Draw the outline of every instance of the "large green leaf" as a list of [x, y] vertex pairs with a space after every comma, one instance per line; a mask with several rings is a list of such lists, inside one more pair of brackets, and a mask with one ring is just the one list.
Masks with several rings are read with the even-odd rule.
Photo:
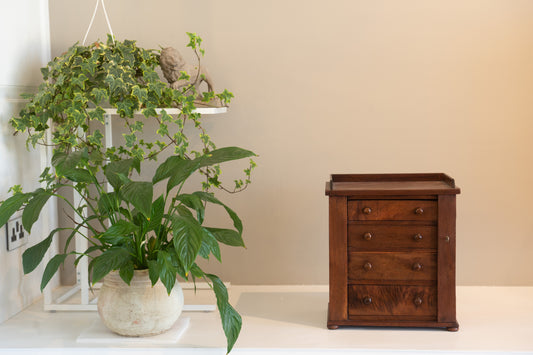
[[204, 235], [202, 241], [202, 245], [200, 251], [200, 255], [205, 258], [208, 259], [210, 252], [214, 255], [218, 261], [221, 261], [221, 254], [219, 245], [217, 240], [213, 234], [208, 230], [210, 229], [203, 227]]
[[127, 183], [121, 187], [120, 192], [121, 195], [125, 201], [130, 203], [146, 217], [149, 218], [151, 213], [151, 209], [153, 196], [153, 184], [150, 182], [139, 182], [133, 181], [128, 183]]
[[159, 250], [157, 257], [157, 262], [159, 269], [159, 276], [162, 282], [165, 286], [169, 295], [170, 295], [171, 291], [175, 284], [177, 272], [173, 265], [170, 254], [163, 250]]
[[25, 250], [22, 256], [23, 269], [25, 274], [32, 272], [40, 263], [44, 257], [52, 242], [54, 234], [61, 230], [70, 229], [68, 228], [56, 228], [49, 233], [48, 237], [44, 239], [40, 242], [29, 248]]
[[159, 266], [156, 260], [148, 260], [147, 265], [148, 263], [149, 276], [152, 286], [154, 286], [156, 284], [159, 279], [159, 275], [160, 271]]
[[227, 245], [239, 247], [244, 247], [245, 245], [241, 235], [237, 231], [229, 229], [213, 228], [205, 227], [216, 239], [219, 242]]
[[216, 149], [196, 159], [200, 160], [200, 167], [203, 167], [218, 164], [229, 161], [236, 160], [257, 155], [251, 151], [247, 150], [237, 147], [226, 147], [222, 148]]
[[182, 158], [179, 156], [170, 156], [164, 162], [160, 164], [155, 173], [152, 179], [152, 181], [154, 184], [167, 178], [168, 178], [179, 171], [183, 169], [190, 160]]
[[120, 175], [124, 176], [128, 176], [137, 159], [130, 158], [132, 159], [127, 159], [110, 162], [110, 163], [104, 166], [104, 174], [111, 185], [116, 191], [124, 184], [123, 179]]
[[152, 204], [150, 219], [148, 225], [147, 231], [156, 230], [156, 232], [161, 225], [165, 211], [165, 201], [163, 195], [160, 195]]
[[94, 258], [91, 263], [92, 273], [92, 282], [95, 283], [102, 279], [106, 275], [111, 271], [115, 270], [120, 268], [131, 259], [130, 255], [127, 249], [120, 247], [112, 247], [104, 252], [99, 256]]
[[138, 230], [138, 227], [134, 224], [128, 221], [124, 220], [119, 220], [114, 224], [109, 227], [99, 238], [103, 242], [115, 245], [119, 244], [131, 239], [130, 235]]
[[210, 193], [199, 191], [192, 193], [197, 196], [204, 201], [223, 206], [226, 211], [232, 220], [235, 227], [239, 233], [240, 234], [242, 234], [243, 226], [242, 227], [242, 222], [235, 212], [230, 208], [220, 201], [211, 193]]
[[83, 183], [92, 183], [96, 181], [95, 178], [90, 171], [85, 169], [76, 168], [66, 171], [65, 171], [63, 175], [68, 179], [74, 182]]
[[227, 289], [223, 283], [216, 275], [206, 274], [206, 276], [213, 282], [213, 289], [217, 298], [217, 304], [222, 322], [222, 326], [227, 339], [227, 354], [231, 351], [240, 333], [242, 325], [242, 318], [238, 313], [229, 303]]
[[205, 209], [204, 205], [202, 201], [197, 195], [189, 194], [184, 194], [176, 196], [176, 200], [180, 201], [181, 202], [186, 206], [196, 211], [197, 215], [197, 219], [200, 224], [202, 224], [204, 219], [205, 213]]
[[133, 262], [130, 260], [123, 265], [122, 266], [119, 271], [119, 275], [125, 283], [129, 286], [132, 279], [134, 275], [134, 266]]
[[182, 167], [175, 172], [169, 179], [167, 183], [167, 192], [171, 190], [174, 187], [179, 185], [185, 181], [193, 172], [199, 168], [198, 161], [194, 160], [185, 160]]
[[117, 192], [111, 192], [109, 193], [103, 193], [98, 201], [98, 209], [101, 215], [105, 215], [113, 213], [119, 211], [120, 206], [119, 205], [119, 201], [118, 197]]
[[178, 256], [182, 263], [186, 273], [189, 271], [197, 256], [201, 246], [203, 233], [202, 228], [196, 219], [190, 217], [176, 215], [172, 217], [173, 242]]
[[22, 222], [24, 229], [30, 233], [33, 225], [37, 220], [43, 207], [51, 196], [51, 194], [43, 189], [38, 189], [32, 194], [33, 196], [29, 201], [25, 207], [22, 216]]
[[48, 283], [57, 271], [59, 267], [65, 260], [67, 256], [67, 254], [57, 254], [49, 261], [44, 271], [40, 287], [41, 292], [42, 292]]
[[59, 175], [65, 175], [65, 173], [72, 170], [83, 160], [88, 159], [88, 152], [86, 148], [81, 150], [72, 152], [71, 153], [59, 152], [54, 153], [53, 158], [52, 156], [51, 162], [54, 167], [56, 171]]
[[4, 226], [8, 221], [11, 216], [27, 201], [33, 196], [30, 194], [17, 193], [6, 200], [0, 205], [0, 227]]

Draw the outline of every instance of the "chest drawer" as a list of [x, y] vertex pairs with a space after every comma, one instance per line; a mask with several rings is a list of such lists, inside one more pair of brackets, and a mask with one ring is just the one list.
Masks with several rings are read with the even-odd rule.
[[422, 221], [436, 221], [437, 217], [437, 205], [436, 201], [430, 200], [354, 200], [348, 202], [348, 220], [366, 221], [391, 220]]
[[359, 223], [355, 224], [348, 224], [348, 247], [363, 251], [375, 251], [401, 249], [437, 249], [437, 234], [435, 226], [422, 225], [418, 226], [393, 224], [363, 224]]
[[425, 286], [395, 286], [359, 285], [351, 285], [348, 290], [348, 317], [369, 316], [384, 316], [403, 317], [407, 316], [414, 317], [435, 317], [437, 309], [437, 292], [435, 287]]
[[348, 280], [356, 282], [362, 280], [378, 280], [395, 281], [399, 280], [406, 281], [436, 280], [437, 272], [437, 262], [436, 254], [431, 252], [350, 252], [348, 260]]

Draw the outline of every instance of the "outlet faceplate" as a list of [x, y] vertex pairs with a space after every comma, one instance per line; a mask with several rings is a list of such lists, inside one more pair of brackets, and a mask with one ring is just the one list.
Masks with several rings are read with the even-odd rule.
[[24, 229], [22, 225], [22, 217], [15, 217], [8, 221], [5, 226], [7, 243], [7, 250], [11, 251], [22, 246], [27, 243], [28, 233]]

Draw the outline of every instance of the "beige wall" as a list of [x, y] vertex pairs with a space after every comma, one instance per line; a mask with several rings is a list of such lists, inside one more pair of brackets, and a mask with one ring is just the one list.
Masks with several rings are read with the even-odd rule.
[[[533, 221], [532, 214], [533, 108], [533, 1], [485, 1], [428, 1], [282, 0], [174, 1], [113, 0], [106, 3], [116, 37], [138, 40], [141, 45], [152, 48], [171, 45], [184, 50], [187, 31], [201, 34], [207, 51], [206, 61], [219, 89], [227, 88], [237, 94], [228, 114], [206, 118], [206, 125], [218, 145], [240, 145], [260, 153], [255, 181], [246, 193], [227, 198], [244, 219], [247, 250], [223, 250], [224, 265], [210, 265], [227, 280], [239, 284], [324, 284], [328, 281], [327, 204], [323, 186], [330, 173], [405, 172], [446, 172], [455, 178], [463, 193], [458, 198], [457, 282], [462, 285], [533, 285]], [[52, 55], [56, 55], [83, 36], [92, 13], [94, 1], [50, 0]], [[104, 38], [106, 30], [101, 12], [88, 39]]]

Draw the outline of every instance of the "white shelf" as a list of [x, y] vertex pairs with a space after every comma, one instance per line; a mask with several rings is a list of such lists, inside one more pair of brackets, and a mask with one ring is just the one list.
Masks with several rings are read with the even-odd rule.
[[[202, 114], [203, 115], [226, 113], [228, 108], [226, 107], [199, 107], [201, 108], [196, 108], [193, 112]], [[162, 110], [165, 110], [167, 114], [178, 114], [182, 111], [177, 108], [156, 108], [156, 113], [160, 114]], [[116, 115], [117, 113], [117, 108], [104, 108], [105, 114]], [[135, 115], [141, 115], [143, 111], [135, 111]]]
[[[331, 330], [326, 329], [328, 296], [328, 286], [232, 286], [229, 292], [230, 301], [243, 318], [242, 331], [232, 353], [236, 355], [251, 354], [301, 355], [308, 354], [358, 354], [403, 355], [410, 354], [467, 355], [533, 354], [533, 287], [457, 287], [457, 317], [460, 327], [458, 332], [450, 332], [440, 329], [348, 327]], [[185, 312], [182, 316], [190, 318], [190, 326], [176, 344], [130, 344], [118, 345], [77, 343], [76, 338], [91, 326], [98, 316], [95, 312], [44, 312], [39, 302], [0, 325], [0, 354], [24, 353], [55, 354], [168, 354], [223, 355], [226, 342], [221, 326], [218, 312]], [[205, 289], [206, 296], [213, 297], [211, 291]]]

